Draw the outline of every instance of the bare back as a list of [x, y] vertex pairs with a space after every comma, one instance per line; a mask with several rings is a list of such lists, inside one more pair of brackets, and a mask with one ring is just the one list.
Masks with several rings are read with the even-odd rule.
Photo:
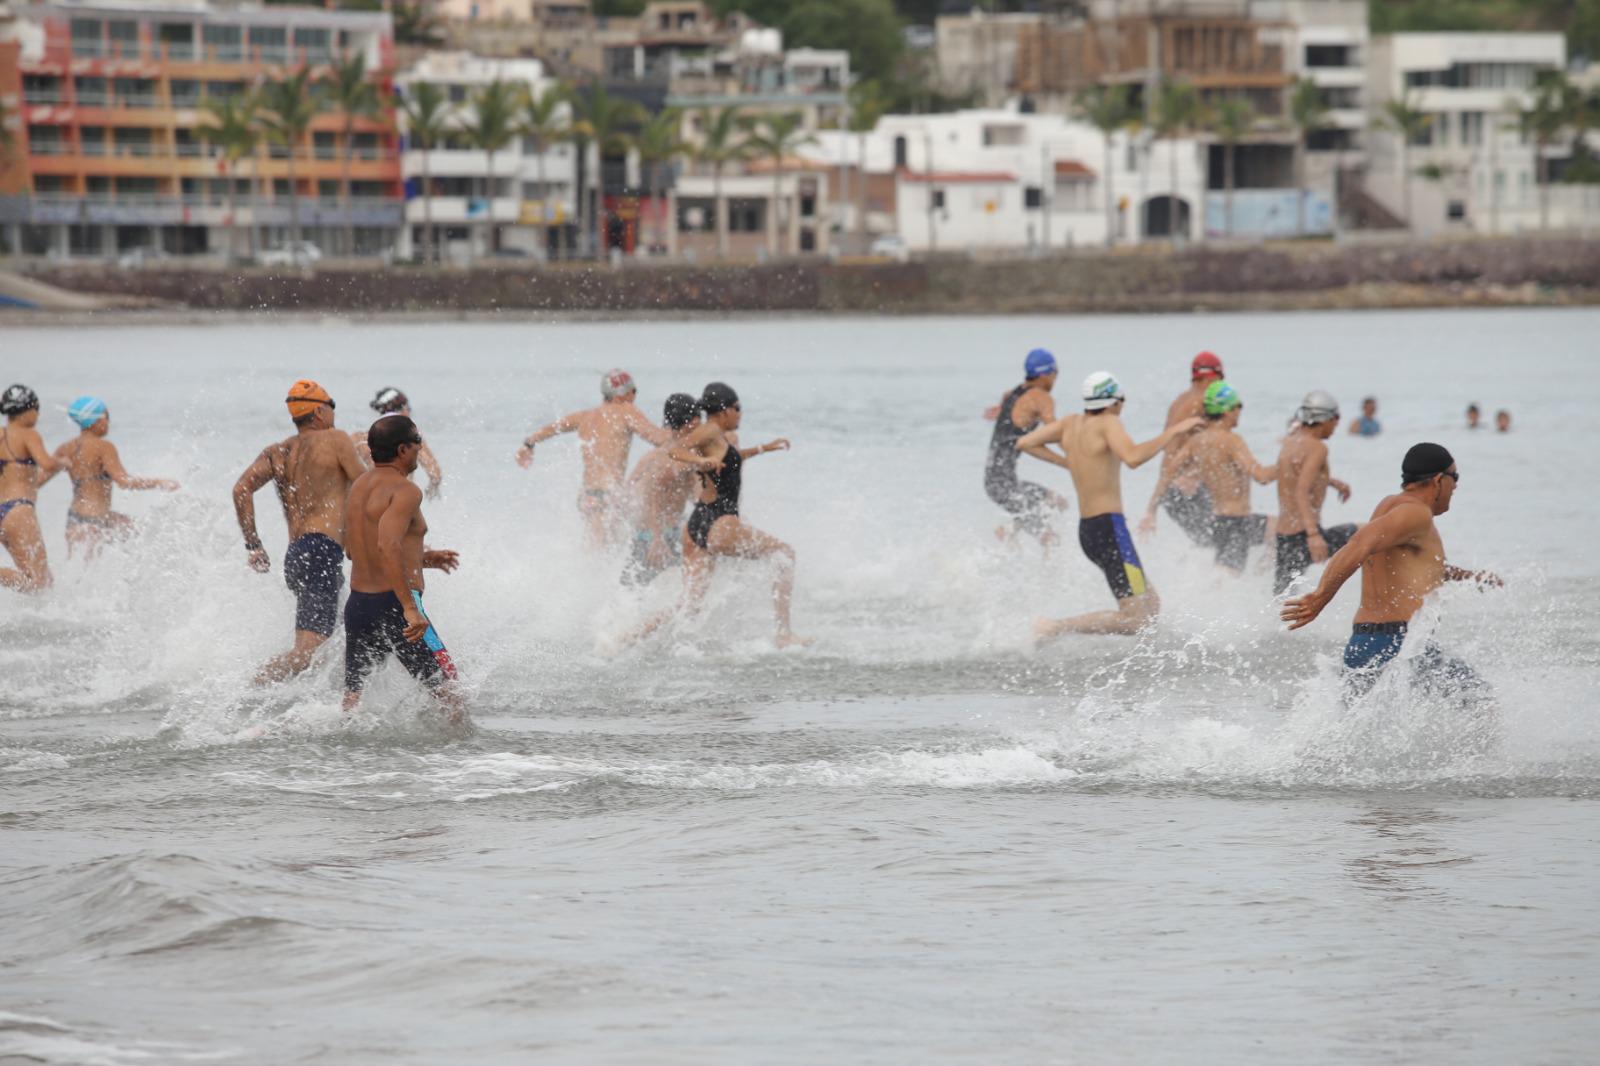
[[[1169, 408], [1164, 428], [1169, 428], [1187, 418], [1203, 416], [1203, 399], [1208, 382], [1202, 381], [1193, 384], [1173, 401]], [[1172, 485], [1186, 496], [1193, 495], [1200, 483], [1197, 472], [1185, 470], [1172, 479]], [[1163, 455], [1161, 475], [1166, 476], [1173, 471], [1185, 438], [1179, 438]]]
[[[40, 480], [40, 468], [35, 464], [45, 451], [42, 439], [36, 430], [14, 424], [0, 427], [0, 460], [6, 463], [0, 471], [0, 503], [15, 499], [35, 500]], [[33, 459], [35, 463], [23, 463], [16, 460]]]
[[[604, 403], [573, 416], [582, 453], [584, 470], [583, 483], [586, 490], [613, 490], [624, 482], [632, 439], [635, 434], [651, 439], [652, 434], [645, 430], [655, 430], [658, 437], [663, 432], [656, 429], [632, 402]], [[652, 443], [663, 444], [663, 439], [654, 439]]]
[[1404, 493], [1398, 493], [1381, 500], [1371, 516], [1374, 521], [1401, 508], [1406, 508], [1406, 524], [1414, 530], [1402, 540], [1367, 557], [1361, 565], [1361, 605], [1354, 619], [1355, 623], [1373, 623], [1407, 621], [1420, 609], [1425, 599], [1443, 583], [1446, 574], [1444, 548], [1431, 512], [1425, 504]]
[[1108, 429], [1114, 424], [1120, 427], [1120, 417], [1108, 411], [1097, 414], [1073, 414], [1063, 419], [1060, 440], [1075, 487], [1081, 516], [1085, 519], [1112, 513], [1122, 513], [1121, 480], [1122, 461], [1109, 447], [1106, 435]]
[[392, 590], [392, 581], [385, 571], [379, 545], [387, 527], [399, 533], [401, 563], [407, 587], [422, 592], [425, 587], [422, 569], [425, 536], [428, 528], [420, 508], [421, 490], [391, 466], [377, 466], [363, 473], [351, 487], [347, 507], [349, 522], [346, 552], [352, 562], [351, 589], [356, 592], [379, 593]]
[[691, 495], [698, 485], [697, 471], [692, 467], [672, 459], [669, 454], [670, 445], [663, 445], [654, 449], [640, 460], [628, 477], [628, 484], [635, 521], [649, 529], [667, 529], [679, 523]]
[[113, 487], [110, 466], [118, 461], [115, 447], [103, 438], [87, 433], [58, 448], [57, 457], [64, 463], [73, 487], [73, 498], [70, 508], [74, 513], [87, 517], [101, 517], [110, 513]]
[[1278, 460], [1279, 477], [1277, 487], [1279, 505], [1276, 532], [1281, 535], [1310, 532], [1302, 515], [1302, 493], [1309, 492], [1313, 520], [1319, 521], [1330, 480], [1329, 451], [1326, 443], [1307, 433], [1302, 426], [1285, 438]]
[[361, 462], [351, 438], [341, 430], [329, 429], [302, 433], [266, 448], [256, 462], [268, 465], [286, 520], [291, 541], [309, 533], [321, 533], [342, 544], [345, 530], [346, 500], [353, 482], [362, 472]]
[[1198, 430], [1172, 461], [1182, 464], [1182, 472], [1191, 474], [1210, 494], [1215, 515], [1234, 517], [1250, 514], [1251, 469], [1253, 461], [1243, 440], [1232, 430], [1220, 425], [1210, 425]]

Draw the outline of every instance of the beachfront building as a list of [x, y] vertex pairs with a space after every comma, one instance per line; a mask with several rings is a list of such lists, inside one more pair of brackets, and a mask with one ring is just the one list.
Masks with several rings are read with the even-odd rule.
[[405, 226], [397, 252], [406, 259], [421, 256], [428, 243], [423, 229], [431, 216], [437, 259], [457, 262], [494, 254], [554, 257], [573, 245], [579, 168], [576, 148], [566, 141], [542, 146], [531, 138], [520, 136], [494, 155], [491, 175], [489, 153], [474, 146], [469, 130], [474, 120], [473, 95], [497, 80], [533, 97], [555, 86], [539, 60], [488, 58], [460, 52], [430, 52], [394, 79], [400, 94], [412, 93], [420, 82], [436, 85], [448, 98], [453, 128], [436, 147], [424, 152], [408, 139], [400, 161], [406, 187]]
[[[825, 254], [830, 247], [828, 184], [823, 168], [812, 159], [785, 158], [781, 172], [773, 161], [752, 161], [744, 173], [725, 175], [720, 182], [721, 208], [726, 214], [727, 258], [742, 260]], [[709, 173], [680, 174], [671, 193], [665, 247], [668, 254], [704, 262], [719, 259], [716, 217], [718, 184]], [[646, 227], [646, 237], [655, 240], [654, 227]]]
[[[8, 227], [8, 245], [26, 253], [62, 257], [112, 257], [141, 248], [155, 254], [220, 254], [240, 228], [258, 249], [283, 246], [297, 212], [304, 237], [328, 254], [378, 254], [390, 248], [400, 227], [400, 170], [388, 99], [393, 45], [390, 15], [243, 3], [225, 6], [190, 1], [12, 6], [0, 32], [0, 93], [18, 101], [18, 130], [10, 151], [26, 163], [20, 179], [11, 166], [0, 196], [0, 223]], [[347, 145], [342, 114], [324, 109], [297, 144], [266, 144], [230, 169], [218, 147], [199, 136], [205, 101], [238, 96], [305, 65], [317, 69], [350, 52], [361, 52], [384, 104], [380, 115], [356, 119]], [[342, 195], [347, 155], [351, 196]]]
[[[1557, 33], [1410, 33], [1373, 37], [1369, 65], [1368, 97], [1373, 124], [1366, 189], [1420, 234], [1476, 232], [1494, 234], [1526, 232], [1542, 228], [1536, 146], [1519, 131], [1519, 113], [1531, 105], [1538, 73], [1565, 68], [1565, 39]], [[1600, 204], [1591, 186], [1557, 185], [1547, 190], [1547, 215], [1543, 225], [1553, 230], [1600, 225]], [[1398, 100], [1425, 115], [1423, 127], [1406, 139], [1386, 125], [1385, 103]], [[1569, 147], [1561, 143], [1546, 148], [1547, 156], [1565, 155]]]
[[1019, 45], [1024, 27], [1031, 29], [1044, 25], [1044, 16], [1037, 12], [992, 12], [975, 5], [967, 12], [939, 14], [934, 23], [934, 57], [939, 85], [945, 92], [956, 95], [970, 94], [983, 107], [1002, 107], [1015, 91]]

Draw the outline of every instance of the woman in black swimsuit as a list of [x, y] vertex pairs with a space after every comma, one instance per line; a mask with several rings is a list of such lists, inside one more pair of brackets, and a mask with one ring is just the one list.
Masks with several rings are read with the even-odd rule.
[[134, 525], [132, 519], [111, 509], [113, 485], [128, 490], [152, 490], [175, 491], [180, 487], [175, 480], [133, 477], [123, 468], [117, 448], [108, 439], [110, 417], [105, 402], [95, 397], [83, 396], [69, 407], [69, 415], [82, 429], [80, 436], [59, 446], [54, 456], [67, 470], [75, 493], [67, 515], [66, 539], [70, 550], [81, 547], [90, 558], [94, 557], [105, 537], [120, 538], [132, 533]]
[[52, 583], [45, 547], [35, 512], [37, 488], [60, 468], [49, 453], [35, 427], [39, 414], [39, 399], [32, 390], [23, 385], [13, 385], [0, 396], [0, 413], [5, 416], [7, 425], [0, 432], [0, 541], [10, 553], [16, 565], [15, 569], [0, 568], [0, 586], [27, 592], [41, 591]]
[[755, 448], [739, 449], [735, 432], [743, 418], [738, 396], [731, 387], [719, 382], [705, 387], [700, 403], [708, 420], [668, 450], [672, 459], [698, 467], [702, 490], [683, 534], [683, 563], [685, 578], [685, 605], [693, 612], [704, 600], [717, 556], [751, 559], [773, 557], [778, 567], [772, 592], [777, 626], [776, 642], [780, 647], [810, 642], [794, 636], [790, 627], [790, 606], [794, 576], [795, 551], [787, 544], [743, 522], [738, 513], [743, 461], [758, 455], [791, 447], [782, 437]]

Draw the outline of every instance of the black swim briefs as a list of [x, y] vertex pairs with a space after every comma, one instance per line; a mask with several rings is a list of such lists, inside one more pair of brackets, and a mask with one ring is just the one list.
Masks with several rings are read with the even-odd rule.
[[[1308, 535], [1304, 532], [1285, 535], [1280, 533], [1276, 538], [1276, 562], [1274, 594], [1280, 595], [1287, 590], [1297, 576], [1314, 566], [1308, 544]], [[1358, 526], [1352, 522], [1321, 530], [1330, 556], [1345, 546], [1358, 530]]]

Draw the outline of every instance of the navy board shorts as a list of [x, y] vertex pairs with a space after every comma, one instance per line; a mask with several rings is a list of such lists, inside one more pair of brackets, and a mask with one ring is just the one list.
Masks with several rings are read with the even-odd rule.
[[[1356, 623], [1343, 655], [1345, 693], [1348, 698], [1358, 698], [1370, 692], [1387, 666], [1397, 658], [1404, 644], [1408, 628], [1406, 621], [1380, 623]], [[1491, 694], [1488, 685], [1464, 662], [1447, 656], [1430, 640], [1411, 660], [1413, 683], [1438, 695], [1482, 698]]]
[[[457, 679], [457, 671], [449, 654], [430, 621], [424, 636], [414, 642], [406, 639], [404, 610], [394, 592], [368, 593], [352, 591], [346, 604], [344, 616], [346, 637], [345, 662], [345, 688], [347, 692], [360, 692], [371, 673], [393, 654], [413, 677], [431, 688]], [[421, 595], [413, 590], [411, 594], [418, 610], [422, 612]]]
[[344, 550], [336, 541], [322, 533], [309, 533], [296, 538], [290, 545], [284, 557], [284, 571], [286, 584], [296, 597], [296, 629], [315, 633], [325, 637], [331, 636], [336, 628], [340, 593], [343, 585]]

